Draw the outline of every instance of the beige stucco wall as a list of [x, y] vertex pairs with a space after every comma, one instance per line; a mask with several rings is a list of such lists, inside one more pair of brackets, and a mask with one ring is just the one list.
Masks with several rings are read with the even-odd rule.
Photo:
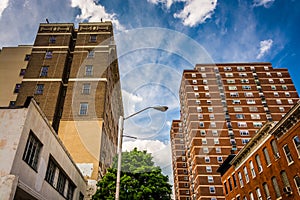
[[14, 92], [15, 87], [16, 83], [21, 83], [23, 78], [23, 77], [19, 75], [21, 69], [26, 69], [28, 61], [24, 60], [26, 54], [30, 54], [31, 52], [32, 47], [30, 46], [20, 46], [16, 47], [4, 47], [0, 53], [0, 107], [8, 106], [10, 101], [15, 101], [17, 96]]

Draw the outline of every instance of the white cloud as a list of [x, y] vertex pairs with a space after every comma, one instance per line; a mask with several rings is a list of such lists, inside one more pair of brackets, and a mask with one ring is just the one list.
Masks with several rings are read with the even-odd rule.
[[275, 0], [254, 0], [253, 6], [254, 5], [256, 7], [260, 6], [264, 6], [266, 8], [270, 7], [273, 3]]
[[183, 10], [178, 13], [175, 13], [174, 16], [175, 18], [179, 18], [183, 20], [183, 25], [192, 27], [205, 22], [206, 19], [211, 18], [212, 15], [217, 5], [217, 0], [200, 0], [202, 1], [196, 0], [187, 0]]
[[271, 49], [273, 42], [273, 40], [271, 39], [267, 39], [269, 40], [264, 40], [260, 42], [260, 51], [256, 58], [258, 59], [262, 58], [265, 54], [266, 53]]
[[115, 13], [111, 14], [106, 12], [105, 7], [101, 5], [97, 5], [93, 0], [71, 0], [71, 7], [78, 8], [81, 10], [81, 14], [76, 16], [77, 19], [80, 20], [87, 20], [90, 22], [97, 22], [101, 20], [101, 19], [106, 20], [111, 20], [118, 30], [123, 30], [125, 29], [120, 23], [116, 17], [116, 15]]
[[1, 0], [0, 5], [0, 18], [1, 18], [3, 11], [7, 8], [9, 4], [9, 0]]
[[147, 1], [156, 5], [160, 3], [163, 4], [169, 9], [174, 2], [179, 1], [186, 1], [184, 0], [147, 0]]

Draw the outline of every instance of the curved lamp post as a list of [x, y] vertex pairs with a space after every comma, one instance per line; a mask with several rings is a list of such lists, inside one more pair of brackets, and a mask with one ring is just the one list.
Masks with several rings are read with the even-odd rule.
[[118, 156], [117, 175], [116, 189], [115, 200], [119, 200], [120, 184], [121, 165], [122, 150], [122, 146], [123, 130], [124, 121], [144, 111], [149, 109], [153, 109], [158, 110], [162, 112], [164, 112], [169, 108], [166, 106], [151, 106], [143, 109], [124, 118], [123, 116], [120, 116], [119, 119], [118, 139], [118, 147], [117, 152]]

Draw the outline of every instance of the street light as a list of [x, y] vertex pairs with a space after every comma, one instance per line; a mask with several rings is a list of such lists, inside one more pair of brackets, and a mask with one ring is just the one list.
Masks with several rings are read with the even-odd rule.
[[119, 118], [119, 122], [118, 139], [118, 147], [117, 152], [118, 156], [117, 175], [116, 189], [115, 200], [119, 200], [120, 184], [121, 165], [122, 149], [122, 145], [123, 129], [124, 121], [144, 111], [149, 109], [153, 109], [158, 110], [162, 112], [164, 112], [169, 108], [166, 106], [151, 106], [143, 109], [124, 118], [125, 117], [121, 116]]

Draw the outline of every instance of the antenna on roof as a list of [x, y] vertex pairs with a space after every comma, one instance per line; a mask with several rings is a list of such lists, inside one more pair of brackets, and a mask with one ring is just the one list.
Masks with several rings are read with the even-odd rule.
[[48, 18], [46, 18], [46, 21], [49, 25], [49, 21]]

